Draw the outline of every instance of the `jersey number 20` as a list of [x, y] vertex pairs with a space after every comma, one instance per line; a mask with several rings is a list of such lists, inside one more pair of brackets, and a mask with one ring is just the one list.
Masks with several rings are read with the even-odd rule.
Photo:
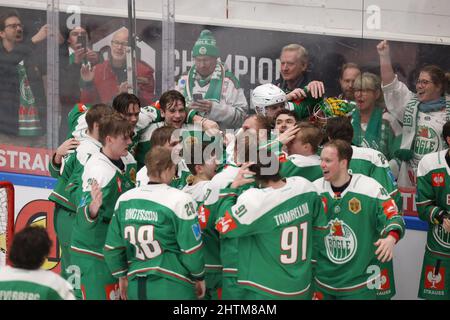
[[288, 251], [287, 253], [281, 254], [280, 259], [281, 263], [286, 264], [292, 264], [297, 262], [298, 254], [299, 229], [303, 232], [302, 237], [302, 247], [301, 249], [302, 257], [301, 256], [302, 261], [306, 261], [307, 245], [307, 222], [305, 222], [300, 224], [300, 226], [292, 226], [284, 228], [281, 235], [281, 251]]
[[158, 241], [154, 239], [154, 225], [145, 225], [138, 228], [137, 233], [137, 239], [136, 236], [136, 228], [133, 226], [126, 226], [124, 230], [124, 235], [125, 239], [129, 240], [131, 244], [135, 247], [136, 258], [140, 260], [144, 260], [153, 258], [161, 254], [162, 250]]

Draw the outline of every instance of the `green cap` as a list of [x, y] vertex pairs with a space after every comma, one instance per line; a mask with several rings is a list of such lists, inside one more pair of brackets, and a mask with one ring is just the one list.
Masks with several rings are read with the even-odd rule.
[[193, 50], [193, 57], [196, 57], [202, 55], [215, 57], [219, 57], [219, 50], [216, 45], [216, 40], [210, 30], [203, 30], [195, 43], [192, 52]]

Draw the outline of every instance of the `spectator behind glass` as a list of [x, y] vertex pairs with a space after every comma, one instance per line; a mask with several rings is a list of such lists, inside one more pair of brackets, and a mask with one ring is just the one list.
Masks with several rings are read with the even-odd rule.
[[341, 73], [339, 81], [342, 93], [339, 96], [339, 98], [347, 100], [355, 100], [354, 94], [354, 90], [353, 86], [356, 79], [361, 73], [359, 66], [357, 64], [349, 62], [344, 64], [341, 69]]
[[447, 147], [442, 137], [442, 127], [450, 118], [450, 96], [446, 94], [448, 87], [448, 80], [442, 69], [434, 65], [428, 65], [423, 67], [416, 82], [416, 93], [412, 92], [405, 84], [399, 81], [393, 69], [390, 54], [390, 48], [387, 41], [383, 40], [377, 46], [378, 53], [380, 58], [380, 67], [382, 83], [382, 89], [387, 108], [392, 115], [403, 124], [401, 146], [395, 153], [399, 167], [399, 173], [398, 182], [400, 187], [416, 187], [416, 173], [418, 164], [424, 155], [442, 150]]
[[242, 89], [238, 80], [231, 71], [227, 70], [225, 65], [220, 62], [220, 54], [215, 37], [209, 30], [203, 30], [194, 45], [192, 51], [192, 55], [194, 59], [194, 65], [189, 71], [187, 75], [181, 77], [178, 83], [177, 90], [183, 94], [186, 100], [186, 106], [197, 111], [200, 115], [217, 122], [221, 130], [234, 128], [235, 129], [241, 126], [247, 112], [248, 105]]
[[309, 79], [307, 71], [309, 60], [309, 56], [307, 50], [303, 46], [296, 44], [289, 44], [282, 48], [280, 57], [281, 63], [281, 70], [280, 78], [272, 82], [286, 92], [287, 94], [297, 88], [303, 88], [309, 83]]
[[400, 145], [401, 126], [392, 115], [389, 114], [385, 108], [381, 91], [381, 79], [376, 75], [365, 71], [361, 76], [357, 77], [354, 83], [354, 93], [357, 106], [352, 115], [352, 124], [354, 131], [352, 143], [357, 146], [371, 148], [379, 151], [385, 155], [389, 161], [394, 157], [394, 151], [398, 149]]
[[35, 227], [29, 226], [15, 234], [9, 254], [9, 258], [13, 267], [8, 266], [0, 269], [0, 300], [73, 300], [75, 299], [71, 285], [61, 277], [52, 271], [41, 269], [42, 265], [49, 254], [52, 243], [45, 229], [41, 227]]
[[0, 49], [0, 108], [2, 115], [0, 119], [0, 143], [30, 146], [43, 146], [44, 140], [42, 126], [46, 122], [44, 104], [40, 99], [36, 102], [36, 98], [43, 98], [43, 85], [39, 70], [30, 62], [36, 44], [46, 39], [48, 26], [44, 25], [31, 39], [24, 38], [24, 27], [16, 10], [3, 13], [0, 17], [0, 36], [1, 40]]
[[[80, 101], [80, 70], [82, 63], [90, 63], [92, 67], [98, 62], [99, 58], [97, 53], [90, 49], [90, 45], [89, 42], [90, 38], [88, 29], [80, 26], [77, 26], [72, 29], [66, 31], [65, 41], [60, 47], [60, 65], [60, 87], [61, 115], [61, 121], [59, 135], [59, 140], [61, 144], [67, 135], [68, 127], [67, 117], [73, 106]], [[82, 46], [86, 44], [86, 49]]]
[[[126, 53], [128, 45], [129, 33], [127, 28], [123, 27], [114, 33], [111, 43], [111, 52], [110, 59], [94, 67], [84, 64], [81, 68], [81, 77], [83, 81], [83, 87], [81, 91], [81, 101], [84, 103], [95, 103], [99, 102], [109, 104], [117, 94], [128, 92], [131, 85], [127, 81], [127, 62]], [[143, 105], [149, 105], [153, 102], [154, 94], [154, 70], [140, 59], [137, 63], [137, 77], [138, 97]]]

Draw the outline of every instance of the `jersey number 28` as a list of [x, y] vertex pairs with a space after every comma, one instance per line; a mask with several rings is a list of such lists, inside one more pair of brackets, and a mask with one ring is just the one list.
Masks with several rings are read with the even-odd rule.
[[151, 259], [161, 254], [162, 250], [158, 241], [154, 239], [154, 225], [145, 225], [139, 227], [136, 234], [136, 228], [133, 226], [126, 226], [124, 230], [124, 235], [125, 239], [129, 240], [131, 244], [135, 247], [135, 254], [137, 259], [142, 260]]

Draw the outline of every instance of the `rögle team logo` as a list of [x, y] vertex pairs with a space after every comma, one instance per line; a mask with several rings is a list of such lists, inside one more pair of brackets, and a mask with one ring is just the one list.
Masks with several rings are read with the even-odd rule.
[[443, 173], [432, 173], [432, 186], [435, 187], [445, 187], [445, 174]]
[[351, 228], [343, 221], [338, 219], [334, 219], [329, 222], [330, 229], [330, 233], [325, 237], [325, 244], [327, 251], [327, 255], [330, 260], [337, 264], [342, 264], [347, 262], [352, 259], [356, 252], [357, 248], [357, 240], [355, 234]]
[[444, 228], [440, 225], [435, 225], [432, 232], [433, 236], [438, 243], [442, 246], [448, 249], [450, 248], [450, 233], [446, 232]]

